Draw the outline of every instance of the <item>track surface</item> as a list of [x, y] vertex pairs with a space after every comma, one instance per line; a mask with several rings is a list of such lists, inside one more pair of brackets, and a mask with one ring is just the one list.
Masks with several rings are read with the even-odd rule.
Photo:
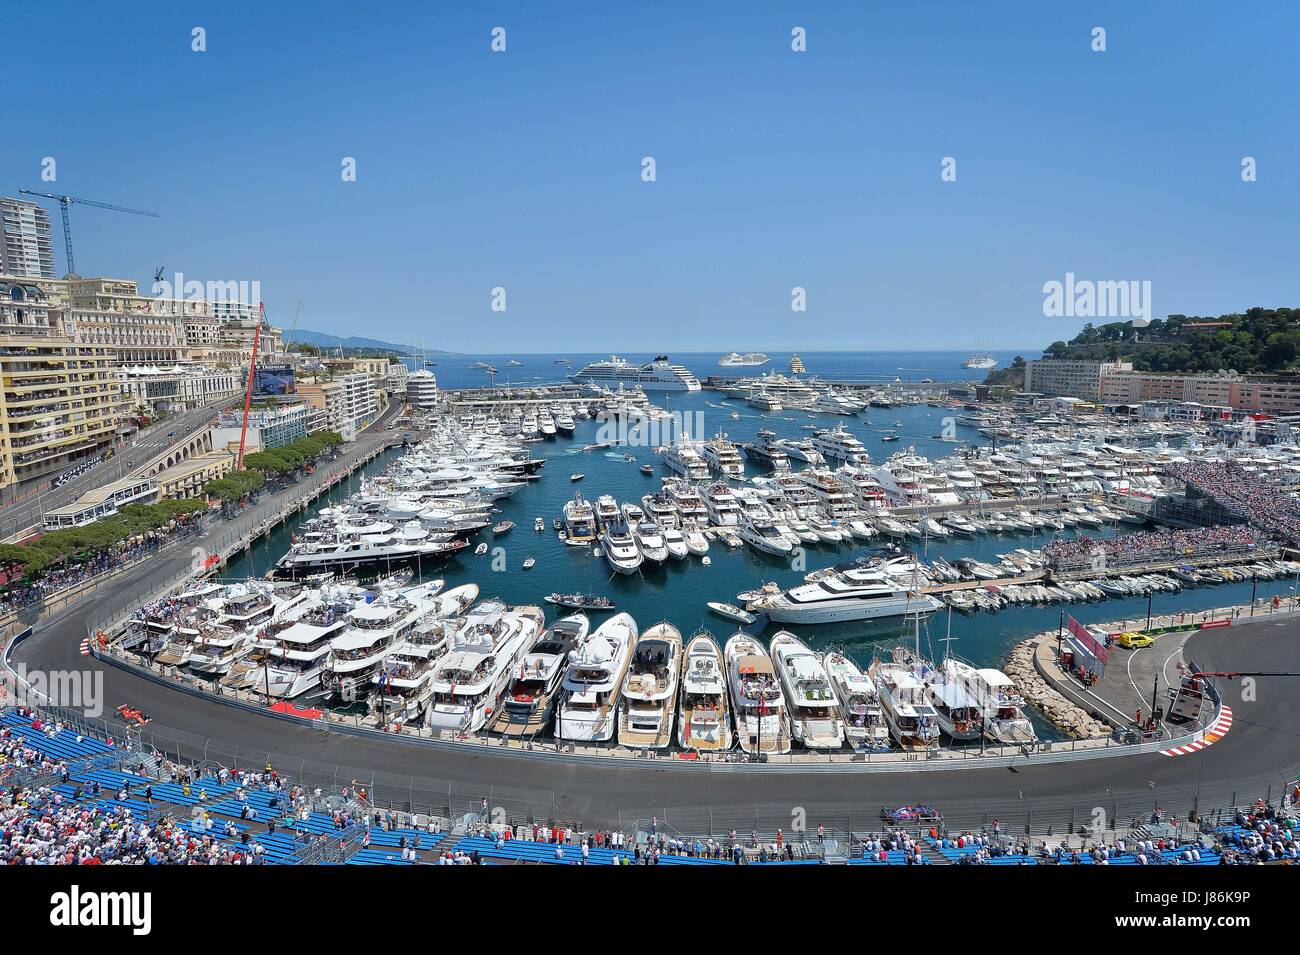
[[[1239, 682], [1219, 681], [1225, 702], [1234, 710], [1232, 732], [1213, 745], [1178, 758], [1155, 754], [1013, 768], [862, 774], [813, 774], [719, 771], [701, 765], [690, 770], [600, 765], [597, 759], [555, 762], [485, 753], [448, 753], [397, 741], [362, 739], [293, 723], [188, 696], [79, 654], [87, 621], [97, 620], [96, 605], [111, 598], [111, 593], [94, 596], [40, 623], [32, 637], [13, 650], [13, 663], [34, 671], [103, 671], [105, 719], [125, 702], [153, 716], [144, 739], [164, 751], [248, 765], [270, 763], [316, 785], [361, 780], [382, 802], [441, 810], [477, 807], [484, 798], [516, 819], [530, 814], [597, 825], [623, 824], [653, 815], [686, 833], [784, 825], [801, 806], [811, 824], [865, 827], [874, 824], [882, 804], [925, 803], [938, 807], [953, 825], [975, 825], [996, 817], [1009, 829], [1092, 823], [1098, 813], [1126, 822], [1159, 806], [1183, 815], [1198, 801], [1201, 812], [1279, 792], [1300, 773], [1300, 743], [1295, 716], [1298, 682], [1284, 677], [1260, 678], [1251, 693]], [[1300, 621], [1275, 621], [1197, 632], [1187, 641], [1185, 654], [1206, 669], [1234, 671], [1268, 670], [1300, 673]], [[188, 564], [194, 540], [189, 538], [124, 577], [117, 589], [132, 588]]]

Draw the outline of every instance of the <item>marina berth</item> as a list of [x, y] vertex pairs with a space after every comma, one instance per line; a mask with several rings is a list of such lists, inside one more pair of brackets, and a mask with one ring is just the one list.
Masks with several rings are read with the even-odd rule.
[[562, 684], [562, 693], [556, 715], [555, 734], [557, 739], [580, 742], [607, 742], [614, 738], [618, 724], [620, 692], [639, 633], [635, 620], [627, 613], [620, 613], [606, 621], [582, 639], [571, 653]]
[[678, 715], [678, 745], [681, 749], [712, 753], [729, 751], [732, 744], [731, 717], [722, 654], [711, 634], [703, 630], [694, 634], [686, 646]]
[[783, 693], [768, 652], [756, 639], [740, 631], [728, 640], [724, 650], [728, 684], [739, 746], [744, 753], [778, 755], [790, 752], [790, 732]]
[[682, 639], [679, 631], [669, 623], [661, 622], [642, 632], [636, 643], [622, 689], [618, 735], [618, 744], [632, 748], [664, 749], [671, 744], [682, 662]]
[[838, 701], [822, 664], [814, 653], [793, 634], [781, 630], [772, 638], [770, 649], [772, 659], [781, 684], [788, 709], [792, 740], [808, 749], [836, 750], [844, 745], [844, 729]]

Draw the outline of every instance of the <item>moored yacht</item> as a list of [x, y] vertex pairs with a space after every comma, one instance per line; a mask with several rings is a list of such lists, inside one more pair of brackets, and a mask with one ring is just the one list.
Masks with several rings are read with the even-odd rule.
[[844, 743], [844, 730], [838, 701], [823, 666], [810, 649], [791, 633], [782, 630], [771, 639], [771, 656], [787, 702], [792, 739], [810, 749], [839, 749]]
[[679, 631], [669, 623], [662, 622], [641, 633], [636, 643], [622, 691], [618, 735], [620, 745], [635, 748], [663, 749], [670, 745], [682, 660], [682, 641]]
[[829, 651], [821, 655], [821, 661], [837, 697], [843, 720], [846, 739], [852, 748], [879, 751], [889, 750], [890, 745], [889, 729], [884, 717], [875, 683], [865, 675], [851, 658], [839, 651]]
[[910, 663], [876, 661], [868, 672], [876, 684], [885, 717], [892, 735], [903, 749], [911, 751], [927, 751], [938, 748], [940, 732], [935, 713], [927, 699], [923, 683], [914, 672]]
[[531, 738], [547, 729], [553, 716], [559, 688], [569, 661], [569, 654], [588, 634], [591, 625], [585, 614], [579, 613], [559, 619], [542, 633], [531, 646], [526, 649], [495, 717], [488, 727], [489, 732], [507, 736]]
[[694, 635], [686, 646], [678, 718], [678, 744], [681, 748], [707, 752], [724, 752], [731, 747], [731, 718], [722, 655], [711, 634], [702, 630]]
[[641, 567], [643, 560], [632, 533], [625, 523], [617, 522], [607, 525], [601, 539], [602, 553], [612, 569], [621, 574], [629, 575], [637, 572]]
[[508, 609], [498, 602], [493, 601], [467, 616], [463, 626], [453, 635], [448, 652], [438, 661], [432, 684], [433, 693], [425, 715], [426, 728], [472, 734], [483, 728], [493, 716], [523, 654], [543, 629], [544, 615], [536, 606], [524, 606]]
[[555, 734], [558, 739], [587, 742], [604, 742], [613, 738], [617, 728], [620, 691], [638, 635], [637, 624], [629, 614], [618, 613], [587, 635], [570, 654], [570, 662], [563, 679], [562, 694], [556, 714]]
[[724, 651], [728, 682], [739, 745], [745, 753], [784, 754], [790, 751], [790, 735], [783, 694], [769, 654], [755, 638], [739, 631], [728, 640]]

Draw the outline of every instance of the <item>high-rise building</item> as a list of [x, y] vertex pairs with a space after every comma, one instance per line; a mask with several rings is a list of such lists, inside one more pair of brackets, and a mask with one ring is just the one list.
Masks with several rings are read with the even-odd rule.
[[0, 200], [0, 274], [19, 277], [52, 279], [56, 277], [49, 215], [47, 210], [32, 202], [3, 196]]

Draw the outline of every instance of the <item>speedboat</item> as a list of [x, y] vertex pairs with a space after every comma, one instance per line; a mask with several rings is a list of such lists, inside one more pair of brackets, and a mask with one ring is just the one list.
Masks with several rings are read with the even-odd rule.
[[707, 602], [709, 609], [721, 616], [745, 625], [755, 623], [756, 616], [735, 605], [723, 602]]
[[635, 525], [633, 532], [637, 546], [644, 560], [657, 564], [662, 563], [668, 559], [669, 553], [664, 537], [658, 526], [651, 521], [643, 519]]
[[662, 532], [663, 541], [669, 557], [675, 560], [685, 559], [689, 552], [687, 541], [681, 530], [674, 527], [665, 527]]

